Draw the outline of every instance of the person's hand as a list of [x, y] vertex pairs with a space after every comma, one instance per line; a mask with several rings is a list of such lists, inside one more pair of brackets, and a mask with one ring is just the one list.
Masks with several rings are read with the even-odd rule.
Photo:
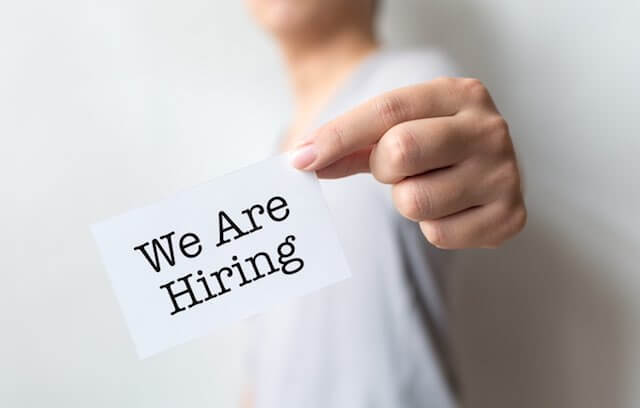
[[480, 81], [474, 79], [440, 78], [430, 82], [398, 89], [376, 97], [322, 126], [302, 141], [292, 156], [292, 164], [297, 168], [316, 172], [320, 178], [337, 178], [361, 172], [371, 172], [378, 181], [393, 185], [393, 201], [399, 212], [406, 217], [419, 223], [424, 236], [434, 245], [441, 248], [495, 247], [521, 230], [525, 226], [527, 214], [521, 191], [521, 182], [514, 150], [506, 121], [497, 110], [487, 90]]

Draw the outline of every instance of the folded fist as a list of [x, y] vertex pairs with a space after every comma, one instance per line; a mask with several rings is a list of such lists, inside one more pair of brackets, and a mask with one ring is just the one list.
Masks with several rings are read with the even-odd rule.
[[440, 78], [429, 82], [398, 89], [378, 96], [322, 126], [303, 140], [294, 153], [292, 163], [296, 168], [317, 172], [319, 177], [328, 178], [342, 177], [361, 172], [370, 172], [381, 183], [392, 184], [393, 203], [402, 215], [418, 223], [425, 237], [436, 247], [451, 249], [478, 247], [495, 247], [521, 230], [526, 222], [527, 214], [522, 195], [519, 170], [507, 123], [498, 111], [486, 87], [479, 80], [459, 78]]

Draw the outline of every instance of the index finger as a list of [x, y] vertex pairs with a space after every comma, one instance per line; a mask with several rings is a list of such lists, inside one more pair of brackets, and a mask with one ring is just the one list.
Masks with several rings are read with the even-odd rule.
[[292, 161], [295, 167], [306, 170], [319, 170], [353, 153], [376, 143], [391, 127], [403, 122], [417, 119], [453, 115], [458, 112], [461, 102], [454, 88], [455, 79], [441, 78], [429, 82], [397, 89], [373, 98], [320, 127], [299, 146]]

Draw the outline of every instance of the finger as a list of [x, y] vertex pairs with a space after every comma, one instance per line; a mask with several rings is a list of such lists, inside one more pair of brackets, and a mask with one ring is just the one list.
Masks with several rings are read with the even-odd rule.
[[462, 113], [455, 116], [432, 118], [404, 122], [393, 127], [384, 134], [373, 150], [370, 159], [370, 168], [372, 173], [377, 180], [384, 183], [394, 184], [406, 177], [453, 165], [467, 157], [472, 150], [475, 130], [468, 115]]
[[295, 167], [307, 170], [318, 170], [356, 151], [376, 143], [388, 129], [401, 122], [423, 118], [455, 115], [463, 102], [462, 94], [455, 91], [456, 80], [443, 78], [429, 82], [394, 90], [376, 97], [368, 101], [320, 127], [304, 142], [299, 151], [304, 151], [304, 160], [296, 160], [298, 153], [294, 154], [293, 163]]
[[402, 215], [414, 221], [432, 220], [458, 213], [467, 209], [489, 203], [497, 199], [502, 193], [502, 187], [496, 184], [501, 180], [497, 177], [488, 177], [480, 164], [470, 162], [466, 162], [449, 168], [433, 171], [420, 175], [406, 178], [393, 186], [392, 195], [394, 204]]
[[435, 220], [421, 221], [419, 225], [426, 238], [435, 246], [444, 249], [482, 248], [495, 248], [505, 240], [520, 231], [525, 226], [527, 215], [523, 202], [496, 201], [488, 205], [472, 208], [457, 214]]
[[360, 150], [340, 159], [326, 167], [317, 171], [316, 173], [319, 178], [332, 179], [369, 171], [369, 163], [372, 147], [371, 146]]

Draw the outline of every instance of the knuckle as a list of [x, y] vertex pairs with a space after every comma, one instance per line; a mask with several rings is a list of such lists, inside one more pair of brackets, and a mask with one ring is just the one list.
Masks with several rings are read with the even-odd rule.
[[416, 138], [412, 131], [406, 126], [399, 125], [393, 128], [391, 135], [392, 142], [389, 154], [389, 166], [395, 170], [398, 171], [403, 169], [410, 165], [415, 158], [417, 153], [416, 151], [418, 147]]
[[521, 202], [516, 208], [513, 213], [512, 217], [513, 221], [513, 234], [517, 234], [523, 230], [527, 223], [528, 217], [528, 212], [525, 205]]
[[511, 192], [520, 191], [520, 179], [519, 170], [517, 165], [514, 160], [509, 160], [508, 162], [500, 166], [497, 172], [497, 184], [505, 190]]
[[487, 126], [490, 132], [497, 135], [502, 136], [509, 136], [509, 127], [508, 123], [504, 117], [500, 115], [495, 115], [490, 118], [487, 122]]
[[504, 221], [505, 219], [504, 227], [498, 236], [494, 237], [491, 241], [486, 244], [485, 247], [490, 248], [497, 248], [503, 244], [503, 243], [523, 230], [526, 224], [528, 215], [524, 202], [520, 198], [515, 205], [504, 205]]
[[511, 152], [512, 148], [511, 139], [510, 137], [509, 126], [505, 118], [499, 115], [494, 115], [487, 119], [485, 123], [485, 135], [489, 140], [491, 146], [496, 152], [501, 153]]
[[390, 128], [394, 125], [404, 120], [407, 116], [408, 108], [404, 102], [398, 97], [391, 94], [380, 95], [376, 100], [374, 105], [377, 114], [381, 119], [386, 127]]
[[431, 202], [429, 193], [422, 189], [419, 189], [415, 184], [408, 181], [404, 181], [393, 187], [393, 196], [396, 207], [403, 216], [414, 221], [418, 221], [424, 219], [428, 219], [430, 212]]
[[410, 185], [405, 182], [402, 182], [394, 187], [393, 194], [394, 201], [398, 212], [405, 217], [415, 221], [418, 220], [418, 214], [419, 210], [416, 204], [415, 194]]
[[433, 221], [425, 221], [420, 223], [421, 228], [423, 233], [428, 241], [433, 245], [438, 248], [443, 249], [448, 249], [444, 234], [444, 230], [440, 224], [440, 223]]
[[483, 83], [479, 80], [474, 78], [466, 78], [461, 80], [461, 84], [462, 92], [470, 98], [476, 101], [486, 101], [489, 97], [489, 93], [487, 89]]

